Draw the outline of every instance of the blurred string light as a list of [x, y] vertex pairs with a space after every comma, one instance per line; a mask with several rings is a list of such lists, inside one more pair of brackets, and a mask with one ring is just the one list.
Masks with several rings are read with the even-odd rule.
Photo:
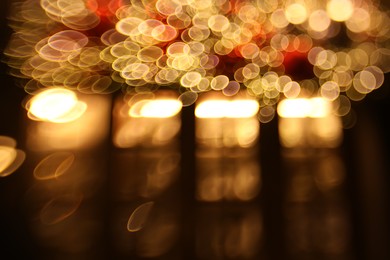
[[262, 109], [260, 118], [272, 118], [279, 100], [301, 97], [321, 97], [344, 107], [335, 111], [337, 115], [344, 116], [343, 111], [349, 111], [350, 101], [359, 101], [384, 83], [384, 74], [390, 71], [389, 29], [390, 17], [377, 0], [330, 0], [326, 1], [302, 0], [290, 1], [268, 0], [246, 1], [208, 0], [49, 0], [28, 0], [13, 2], [13, 12], [9, 15], [10, 26], [15, 31], [5, 52], [12, 75], [24, 79], [23, 88], [32, 95], [42, 88], [60, 87], [85, 93], [110, 93], [118, 90], [134, 94], [153, 91], [160, 87], [176, 89], [180, 94], [179, 99], [184, 107], [193, 104], [201, 92], [220, 91], [227, 96], [234, 96], [240, 89], [244, 89], [258, 100]]

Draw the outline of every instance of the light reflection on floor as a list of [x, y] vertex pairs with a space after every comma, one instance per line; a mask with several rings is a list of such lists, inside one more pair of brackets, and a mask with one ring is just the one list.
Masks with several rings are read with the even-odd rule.
[[[173, 117], [159, 118], [156, 122], [146, 118], [129, 120], [142, 128], [158, 129], [160, 125], [179, 125], [164, 142], [148, 142], [153, 135], [151, 131], [138, 132], [139, 141], [127, 146], [111, 144], [110, 134], [107, 129], [90, 138], [87, 146], [70, 146], [79, 142], [67, 142], [59, 135], [46, 138], [43, 130], [37, 134], [27, 133], [25, 149], [27, 155], [25, 165], [16, 174], [21, 174], [28, 185], [22, 204], [30, 238], [26, 243], [33, 241], [35, 256], [53, 259], [123, 259], [190, 259], [263, 259], [275, 256], [274, 248], [267, 248], [268, 242], [273, 235], [268, 212], [270, 203], [282, 204], [282, 233], [277, 235], [281, 240], [283, 254], [288, 259], [353, 259], [353, 226], [350, 207], [345, 188], [348, 176], [344, 160], [339, 148], [299, 147], [300, 149], [282, 148], [279, 161], [283, 182], [282, 202], [269, 197], [268, 181], [274, 173], [259, 163], [259, 158], [270, 152], [260, 144], [259, 127], [254, 126], [245, 133], [252, 133], [251, 141], [242, 146], [228, 130], [229, 124], [235, 126], [245, 124], [242, 119], [224, 117], [217, 120], [194, 119], [198, 132], [192, 141], [196, 143], [194, 165], [189, 168], [180, 162], [190, 153], [183, 147], [180, 129], [185, 129], [178, 114]], [[105, 105], [96, 110], [104, 116], [93, 116], [89, 124], [96, 128], [109, 125], [110, 105]], [[223, 123], [228, 132], [224, 134], [224, 128], [219, 128], [219, 135], [214, 135], [216, 140], [204, 140], [200, 131], [213, 128], [218, 120]], [[188, 195], [181, 185], [192, 179], [193, 194]], [[42, 122], [27, 122], [26, 131], [37, 129]], [[125, 118], [116, 118], [112, 125], [126, 125]], [[211, 121], [213, 126], [203, 126]], [[115, 126], [111, 136], [115, 136]], [[18, 147], [24, 146], [18, 141]], [[65, 133], [63, 129], [57, 133]], [[40, 146], [30, 146], [34, 143]]]

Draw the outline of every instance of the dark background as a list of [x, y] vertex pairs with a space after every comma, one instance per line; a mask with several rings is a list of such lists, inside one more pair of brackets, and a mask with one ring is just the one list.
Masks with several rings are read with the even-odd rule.
[[[346, 179], [343, 192], [346, 203], [345, 209], [348, 213], [351, 239], [346, 257], [338, 259], [390, 259], [390, 130], [388, 125], [390, 106], [390, 75], [386, 75], [385, 83], [380, 89], [369, 95], [361, 102], [354, 102], [353, 107], [357, 117], [356, 125], [352, 128], [344, 131], [344, 141], [339, 151], [346, 168]], [[284, 213], [283, 209], [287, 175], [290, 170], [281, 158], [281, 149], [279, 145], [277, 129], [277, 118], [270, 123], [261, 125], [260, 152], [259, 160], [261, 164], [263, 176], [263, 186], [260, 197], [255, 203], [263, 211], [264, 235], [261, 255], [265, 259], [336, 259], [326, 255], [315, 252], [298, 257], [289, 253], [285, 232]], [[32, 172], [25, 163], [17, 172], [6, 178], [0, 178], [0, 259], [34, 259], [40, 257], [46, 259], [66, 259], [37, 242], [31, 231], [31, 227], [23, 202], [23, 198], [29, 186], [30, 177], [25, 177]], [[203, 206], [194, 199], [195, 160], [194, 155], [195, 144], [194, 133], [193, 107], [184, 108], [182, 115], [183, 125], [181, 140], [187, 144], [182, 146], [182, 176], [179, 181], [180, 190], [182, 234], [177, 246], [178, 252], [173, 259], [190, 259], [195, 256], [193, 215], [195, 209]], [[23, 139], [25, 112], [21, 105], [25, 92], [16, 86], [15, 80], [7, 74], [7, 65], [0, 62], [0, 135], [10, 136], [21, 142], [18, 147], [23, 148]], [[134, 255], [121, 255], [116, 251], [112, 237], [102, 235], [95, 247], [99, 257], [94, 254], [81, 256], [78, 259], [108, 259], [121, 258], [134, 259]], [[1, 0], [0, 7], [1, 25], [0, 50], [3, 51], [11, 32], [7, 26], [6, 15], [8, 7], [7, 1]], [[110, 189], [102, 188], [96, 196], [106, 201], [99, 206], [103, 222], [112, 206], [109, 199], [103, 199], [110, 196]], [[106, 155], [107, 165], [110, 165], [110, 155], [114, 151], [108, 139], [101, 149]], [[231, 206], [217, 205], [218, 208]], [[101, 234], [108, 233], [104, 229]], [[315, 206], [321, 208], [321, 203]], [[103, 229], [108, 227], [103, 225]]]

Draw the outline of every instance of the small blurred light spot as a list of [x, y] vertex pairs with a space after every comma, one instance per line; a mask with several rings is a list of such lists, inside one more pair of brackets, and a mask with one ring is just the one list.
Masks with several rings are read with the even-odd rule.
[[313, 12], [312, 12], [309, 19], [309, 25], [311, 29], [315, 31], [320, 32], [324, 31], [328, 29], [331, 23], [331, 21], [329, 17], [325, 11], [323, 10], [317, 10]]
[[148, 202], [139, 206], [134, 210], [129, 219], [127, 225], [127, 230], [130, 232], [136, 232], [142, 229], [144, 226], [147, 220], [151, 210], [154, 206], [154, 202]]
[[156, 8], [161, 14], [166, 15], [172, 15], [176, 14], [180, 12], [182, 8], [182, 6], [180, 3], [180, 2], [173, 0], [157, 0], [155, 6], [156, 4]]
[[39, 180], [46, 180], [56, 178], [64, 174], [72, 165], [75, 157], [73, 153], [67, 152], [56, 152], [44, 158], [35, 168], [33, 173], [35, 178]]
[[217, 90], [221, 90], [228, 86], [229, 82], [229, 78], [227, 76], [223, 75], [218, 75], [211, 80], [210, 85], [212, 89]]
[[354, 7], [353, 4], [351, 0], [330, 0], [327, 4], [327, 12], [329, 16], [332, 20], [340, 22], [348, 20], [352, 15], [354, 11]]
[[82, 194], [66, 194], [55, 198], [49, 201], [42, 209], [40, 213], [40, 219], [43, 224], [50, 225], [58, 224], [71, 216], [76, 212], [82, 202], [83, 196]]
[[198, 94], [194, 92], [188, 91], [183, 93], [178, 97], [178, 100], [182, 102], [183, 107], [188, 106], [189, 106], [195, 103], [198, 97]]
[[266, 106], [261, 109], [258, 117], [261, 123], [267, 123], [271, 121], [274, 117], [275, 115], [275, 111], [274, 107], [270, 106]]
[[285, 15], [288, 21], [293, 24], [302, 24], [307, 18], [307, 11], [306, 7], [302, 4], [298, 3], [294, 3], [286, 7], [285, 14]]

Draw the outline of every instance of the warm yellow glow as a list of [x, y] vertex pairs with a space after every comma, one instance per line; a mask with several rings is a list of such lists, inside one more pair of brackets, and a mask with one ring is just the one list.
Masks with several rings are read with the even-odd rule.
[[280, 9], [276, 10], [271, 14], [270, 19], [271, 23], [277, 28], [282, 28], [286, 27], [289, 23], [289, 22], [286, 18], [286, 17], [285, 13], [283, 9]]
[[[342, 93], [352, 100], [360, 100], [367, 94], [380, 86], [376, 73], [371, 71], [360, 73], [368, 66], [376, 66], [385, 73], [390, 71], [388, 45], [389, 37], [389, 12], [376, 0], [293, 0], [289, 1], [269, 0], [246, 0], [238, 1], [216, 0], [115, 0], [33, 0], [13, 5], [9, 16], [11, 28], [15, 31], [5, 52], [12, 75], [26, 79], [25, 89], [29, 94], [48, 87], [61, 87], [85, 93], [113, 93], [121, 88], [126, 93], [153, 91], [159, 86], [171, 86], [180, 92], [183, 106], [191, 105], [197, 100], [198, 93], [216, 90], [227, 96], [233, 96], [244, 86], [263, 106], [274, 106], [283, 95], [288, 98], [297, 98], [300, 94], [302, 81], [283, 84], [283, 89], [275, 84], [276, 78], [288, 73], [294, 64], [289, 62], [289, 52], [309, 53], [308, 60], [314, 65], [313, 71], [322, 86], [321, 95], [333, 101]], [[70, 117], [66, 111], [78, 101], [61, 97], [61, 102], [50, 102], [59, 105], [43, 112], [42, 106], [34, 105], [30, 114], [32, 118], [58, 123], [74, 120], [85, 107], [81, 105]], [[338, 84], [324, 84], [328, 80]], [[309, 97], [313, 92], [304, 90]], [[342, 39], [345, 43], [333, 39]]]
[[217, 90], [221, 90], [225, 88], [229, 83], [229, 78], [227, 76], [223, 75], [218, 75], [211, 80], [210, 85], [212, 89]]
[[219, 147], [238, 147], [247, 148], [255, 145], [259, 135], [259, 120], [257, 116], [259, 109], [259, 105], [257, 101], [252, 99], [218, 99], [210, 97], [209, 99], [205, 99], [197, 104], [195, 109], [196, 123], [196, 137], [199, 143], [206, 146]]
[[14, 148], [5, 146], [0, 146], [0, 176], [2, 176], [3, 171], [9, 167], [12, 164], [16, 157], [16, 151]]
[[228, 29], [229, 26], [229, 22], [228, 18], [222, 15], [212, 15], [208, 20], [208, 25], [211, 30], [218, 32], [224, 31], [224, 30]]
[[295, 99], [286, 99], [281, 101], [277, 107], [277, 111], [279, 116], [285, 118], [303, 118], [307, 117], [314, 118], [322, 118], [327, 116], [331, 114], [331, 107], [329, 101], [323, 98], [313, 98], [309, 99], [301, 98]]
[[[98, 15], [94, 12], [93, 8], [90, 9], [86, 8], [86, 1], [82, 0], [64, 0], [60, 1], [46, 0], [41, 0], [40, 3], [41, 8], [43, 9], [50, 18], [58, 22], [62, 21], [61, 22], [68, 27], [72, 29], [78, 30], [82, 30], [91, 29], [99, 24], [100, 20]], [[89, 1], [92, 3], [95, 1]]]
[[180, 2], [179, 1], [171, 0], [157, 0], [156, 4], [156, 8], [161, 14], [166, 15], [172, 15], [178, 13], [182, 10], [182, 6]]
[[332, 20], [340, 22], [348, 20], [352, 15], [354, 11], [354, 7], [353, 4], [351, 0], [330, 0], [327, 4], [327, 12], [329, 16]]
[[331, 103], [327, 100], [323, 98], [312, 98], [311, 101], [311, 107], [309, 117], [316, 118], [322, 118], [330, 115], [332, 111], [331, 110]]
[[155, 100], [143, 100], [139, 101], [132, 106], [129, 111], [129, 116], [134, 117], [157, 118], [167, 118], [172, 117], [176, 115], [180, 112], [182, 107], [182, 103], [175, 99], [157, 99]]
[[[200, 162], [199, 165], [199, 170], [197, 174], [197, 199], [210, 202], [214, 201], [231, 200], [249, 201], [255, 198], [259, 193], [261, 185], [261, 181], [260, 168], [256, 159], [256, 157], [252, 157], [253, 154], [246, 154], [242, 150], [242, 157], [218, 157], [221, 155], [214, 154], [210, 156], [205, 153], [199, 152], [198, 154]], [[216, 167], [216, 166], [220, 160], [229, 160], [229, 167]], [[202, 163], [204, 158], [209, 163]]]
[[24, 162], [25, 158], [25, 153], [19, 149], [15, 149], [16, 143], [16, 142], [13, 138], [5, 136], [0, 136], [0, 177], [5, 177], [15, 172], [21, 165]]
[[252, 117], [256, 115], [259, 109], [259, 105], [257, 101], [253, 100], [234, 100], [230, 101], [226, 100], [208, 100], [200, 103], [196, 106], [195, 113], [196, 117], [201, 118], [248, 118]]
[[321, 95], [323, 97], [327, 99], [332, 101], [339, 97], [340, 92], [340, 88], [338, 84], [336, 82], [332, 81], [328, 81], [323, 84], [322, 85], [320, 89]]
[[340, 144], [342, 137], [342, 126], [341, 121], [332, 110], [332, 103], [328, 100], [321, 97], [306, 99], [302, 98], [298, 99], [284, 100], [279, 103], [277, 110], [280, 117], [279, 122], [279, 137], [282, 145], [289, 148], [298, 147], [307, 147], [330, 148], [336, 147]]
[[364, 32], [365, 31], [369, 29], [370, 25], [371, 18], [371, 14], [366, 10], [362, 8], [356, 8], [354, 11], [353, 15], [346, 21], [346, 25], [348, 29], [356, 33]]
[[324, 31], [328, 29], [331, 23], [331, 20], [328, 15], [324, 10], [317, 10], [313, 12], [312, 12], [309, 18], [309, 24], [311, 29], [318, 32]]
[[119, 99], [115, 102], [114, 117], [113, 141], [116, 146], [121, 148], [140, 147], [156, 147], [168, 145], [175, 143], [175, 138], [179, 132], [181, 127], [181, 122], [179, 114], [183, 106], [189, 103], [192, 98], [183, 94], [189, 93], [196, 94], [193, 92], [188, 91], [177, 97], [176, 93], [168, 91], [156, 91], [155, 93], [130, 95], [124, 99]]
[[223, 108], [225, 108], [229, 105], [229, 101], [225, 100], [209, 100], [200, 103], [196, 106], [195, 113], [196, 117], [201, 118], [221, 118], [225, 117], [225, 112]]
[[[84, 149], [92, 147], [99, 143], [106, 137], [109, 126], [108, 122], [111, 111], [110, 102], [110, 97], [107, 95], [84, 95], [80, 94], [80, 100], [73, 109], [62, 117], [54, 119], [56, 123], [43, 121], [29, 121], [26, 130], [26, 144], [30, 150], [39, 151], [67, 150], [80, 149]], [[56, 122], [64, 122], [62, 125]], [[78, 110], [80, 105], [82, 110]], [[84, 109], [88, 106], [88, 109]], [[72, 117], [74, 120], [70, 120]]]
[[307, 11], [306, 7], [303, 4], [295, 3], [286, 7], [285, 14], [286, 17], [289, 22], [293, 24], [300, 24], [304, 22], [307, 18]]
[[16, 143], [17, 144], [15, 139], [7, 136], [0, 136], [0, 146], [15, 147], [16, 147]]
[[289, 118], [303, 118], [308, 116], [310, 109], [311, 105], [309, 99], [298, 98], [296, 99], [286, 99], [281, 101], [278, 105], [277, 110], [278, 114], [280, 117]]
[[85, 103], [78, 100], [76, 95], [73, 91], [62, 88], [52, 88], [43, 91], [31, 98], [28, 103], [26, 108], [28, 109], [29, 117], [35, 120], [47, 121], [57, 123], [63, 123], [73, 121], [81, 116], [85, 111], [87, 107]]
[[226, 112], [226, 117], [231, 118], [247, 118], [252, 117], [256, 115], [259, 109], [259, 105], [257, 101], [253, 100], [232, 100], [230, 104], [229, 108]]

